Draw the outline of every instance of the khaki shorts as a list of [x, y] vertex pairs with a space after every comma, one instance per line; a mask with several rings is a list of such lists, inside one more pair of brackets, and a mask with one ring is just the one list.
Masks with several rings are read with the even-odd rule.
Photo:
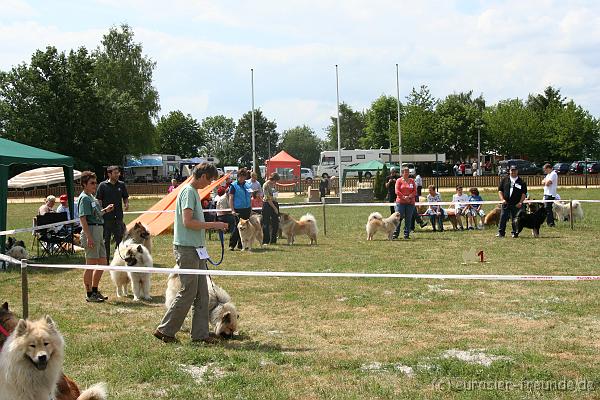
[[104, 242], [103, 233], [103, 225], [88, 225], [94, 242], [94, 248], [87, 248], [87, 239], [86, 235], [84, 231], [82, 231], [81, 236], [81, 242], [82, 246], [85, 250], [85, 259], [94, 259], [105, 258], [107, 257], [106, 250]]

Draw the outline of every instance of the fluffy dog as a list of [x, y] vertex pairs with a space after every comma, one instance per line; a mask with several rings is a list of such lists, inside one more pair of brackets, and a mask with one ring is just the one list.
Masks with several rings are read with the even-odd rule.
[[299, 221], [296, 220], [288, 214], [280, 213], [280, 224], [283, 233], [287, 239], [288, 245], [293, 245], [296, 235], [301, 234], [306, 234], [310, 239], [310, 245], [317, 244], [317, 235], [318, 231], [315, 217], [309, 213], [308, 213], [301, 217]]
[[494, 224], [497, 225], [499, 224], [501, 212], [501, 208], [498, 204], [495, 208], [485, 215], [483, 222], [484, 225], [487, 226]]
[[28, 253], [25, 247], [25, 243], [21, 240], [17, 240], [13, 237], [9, 237], [7, 241], [6, 248], [6, 255], [14, 259], [18, 260], [27, 259], [28, 257]]
[[37, 321], [19, 320], [0, 354], [0, 400], [13, 400], [17, 399], [30, 400], [54, 399], [67, 400], [106, 400], [106, 393], [104, 384], [95, 385], [79, 395], [77, 389], [77, 397], [65, 397], [60, 389], [64, 356], [64, 341], [51, 317], [47, 316]]
[[[209, 295], [209, 319], [214, 328], [215, 334], [225, 338], [230, 338], [238, 328], [238, 313], [235, 304], [231, 302], [231, 298], [225, 290], [215, 284], [209, 276], [206, 276]], [[174, 300], [181, 287], [181, 282], [178, 274], [170, 274], [168, 278], [167, 287], [165, 294], [165, 307], [169, 308]], [[173, 267], [178, 269], [178, 266]]]
[[390, 217], [385, 218], [378, 212], [374, 212], [369, 215], [366, 226], [367, 240], [372, 240], [375, 233], [380, 230], [386, 233], [388, 237], [388, 240], [392, 240], [393, 233], [399, 224], [402, 218], [400, 213], [398, 212], [393, 213]]
[[248, 220], [240, 218], [237, 226], [240, 236], [242, 244], [242, 250], [251, 250], [253, 246], [254, 241], [258, 241], [260, 247], [262, 246], [263, 238], [263, 233], [261, 223], [261, 215], [257, 214], [252, 214]]
[[[141, 297], [146, 300], [151, 300], [150, 292], [151, 284], [151, 274], [134, 272], [110, 271], [111, 278], [115, 284], [118, 297], [128, 296], [127, 286], [130, 281], [134, 297], [134, 301], [139, 301]], [[115, 253], [110, 266], [148, 267], [149, 268], [153, 266], [153, 260], [148, 250], [143, 245], [129, 242], [120, 244]]]
[[528, 228], [532, 229], [532, 233], [534, 237], [539, 237], [539, 232], [541, 225], [545, 222], [546, 216], [546, 211], [544, 207], [540, 207], [537, 203], [529, 203], [529, 207], [530, 213], [526, 212], [524, 208], [520, 210], [517, 214], [516, 220], [517, 224], [517, 232], [519, 235], [524, 228]]
[[[570, 206], [568, 202], [563, 202], [558, 200], [553, 202], [553, 211], [555, 220], [560, 221], [570, 221]], [[575, 200], [572, 202], [573, 214], [573, 221], [582, 220], [584, 216], [582, 205], [579, 201]]]
[[151, 232], [147, 226], [140, 222], [136, 222], [132, 228], [126, 232], [122, 241], [123, 242], [133, 241], [133, 243], [142, 244], [151, 254], [152, 250], [152, 245]]

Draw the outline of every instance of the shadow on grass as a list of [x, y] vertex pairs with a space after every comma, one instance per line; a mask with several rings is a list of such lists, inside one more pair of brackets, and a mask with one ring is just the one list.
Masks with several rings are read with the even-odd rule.
[[128, 295], [126, 299], [122, 298], [114, 297], [113, 300], [109, 300], [106, 304], [113, 306], [117, 306], [125, 308], [142, 308], [150, 306], [155, 307], [164, 305], [165, 298], [163, 295], [157, 296], [153, 296], [151, 301], [146, 300], [134, 301], [132, 295]]
[[277, 352], [308, 352], [313, 350], [311, 348], [299, 347], [288, 347], [270, 343], [263, 343], [252, 340], [250, 336], [242, 333], [241, 334], [235, 335], [230, 339], [221, 341], [220, 344], [227, 349], [247, 351], [256, 351], [268, 353]]

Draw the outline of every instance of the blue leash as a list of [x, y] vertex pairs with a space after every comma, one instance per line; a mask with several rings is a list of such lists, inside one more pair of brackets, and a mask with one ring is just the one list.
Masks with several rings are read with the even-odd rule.
[[210, 257], [207, 260], [208, 262], [214, 266], [217, 266], [221, 264], [224, 258], [224, 234], [223, 230], [219, 230], [218, 233], [221, 244], [221, 259], [216, 263], [212, 261]]

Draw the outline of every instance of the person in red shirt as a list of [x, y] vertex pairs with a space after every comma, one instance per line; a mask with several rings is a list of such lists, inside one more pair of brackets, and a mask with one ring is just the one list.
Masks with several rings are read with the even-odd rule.
[[[396, 196], [396, 211], [400, 213], [404, 222], [404, 239], [409, 239], [409, 233], [410, 235], [412, 217], [416, 211], [415, 206], [415, 202], [417, 190], [417, 186], [414, 180], [409, 175], [409, 168], [405, 166], [402, 170], [402, 176], [396, 180], [395, 188]], [[393, 238], [397, 239], [399, 235], [401, 222], [394, 233]]]

